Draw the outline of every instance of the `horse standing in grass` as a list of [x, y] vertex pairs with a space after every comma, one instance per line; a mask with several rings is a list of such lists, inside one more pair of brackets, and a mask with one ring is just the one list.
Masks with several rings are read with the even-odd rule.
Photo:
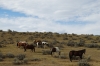
[[86, 49], [82, 49], [82, 50], [75, 51], [75, 50], [70, 51], [69, 54], [70, 61], [72, 62], [73, 55], [74, 56], [76, 57], [77, 56], [81, 57], [79, 58], [82, 59], [83, 52], [85, 55]]
[[51, 50], [51, 54], [52, 56], [54, 52], [57, 52], [59, 56], [61, 52], [60, 51], [59, 47], [53, 47]]
[[42, 41], [40, 40], [34, 40], [34, 43], [38, 48], [39, 46], [42, 47]]
[[28, 44], [24, 46], [24, 51], [25, 53], [26, 49], [31, 49], [33, 53], [33, 49], [35, 53], [35, 46], [32, 44], [28, 45], [30, 44]]
[[18, 43], [17, 41], [17, 45], [20, 49], [21, 45], [23, 47], [28, 44], [27, 43], [26, 41], [19, 41]]
[[46, 45], [48, 48], [49, 46], [48, 42], [44, 42], [43, 40], [42, 45], [45, 50]]

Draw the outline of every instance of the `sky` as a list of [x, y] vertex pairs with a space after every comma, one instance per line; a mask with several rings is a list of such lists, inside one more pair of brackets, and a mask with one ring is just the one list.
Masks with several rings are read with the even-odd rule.
[[100, 35], [100, 0], [0, 0], [0, 30], [4, 30], [5, 31], [10, 30], [8, 29], [20, 32], [51, 32], [64, 33], [73, 34], [71, 33], [78, 34], [89, 34]]

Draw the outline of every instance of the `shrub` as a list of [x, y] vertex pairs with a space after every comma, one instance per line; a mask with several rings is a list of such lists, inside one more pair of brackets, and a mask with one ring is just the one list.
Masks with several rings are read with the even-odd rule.
[[43, 55], [50, 55], [51, 53], [51, 51], [49, 50], [43, 50]]
[[86, 59], [83, 59], [78, 62], [78, 66], [90, 66], [90, 65], [87, 61]]
[[97, 44], [86, 44], [85, 47], [92, 48], [98, 48], [100, 46]]
[[5, 58], [5, 55], [2, 54], [2, 52], [0, 52], [0, 58]]
[[74, 46], [75, 44], [75, 42], [71, 40], [69, 40], [67, 44], [67, 46]]
[[22, 64], [22, 60], [21, 62], [18, 58], [14, 58], [13, 64], [18, 65]]
[[8, 53], [7, 52], [6, 57], [10, 58], [14, 58], [15, 57], [14, 54], [10, 53]]
[[17, 54], [17, 59], [22, 60], [25, 58], [25, 54], [19, 54], [18, 56]]

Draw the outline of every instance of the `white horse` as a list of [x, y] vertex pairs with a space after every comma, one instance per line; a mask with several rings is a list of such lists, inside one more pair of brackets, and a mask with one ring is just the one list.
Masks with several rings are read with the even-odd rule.
[[38, 44], [40, 43], [38, 41], [36, 44], [39, 49], [39, 45], [44, 48], [47, 46], [49, 46], [48, 42], [44, 42], [43, 40], [42, 44]]
[[52, 56], [54, 52], [57, 52], [59, 56], [61, 52], [59, 48], [60, 47], [53, 47], [51, 50], [51, 54]]

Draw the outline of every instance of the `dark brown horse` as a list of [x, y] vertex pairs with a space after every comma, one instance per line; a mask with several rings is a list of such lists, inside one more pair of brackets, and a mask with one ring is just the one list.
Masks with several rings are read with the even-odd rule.
[[24, 46], [24, 51], [25, 53], [26, 49], [31, 49], [33, 53], [33, 49], [35, 53], [35, 46], [32, 44], [28, 45], [30, 44], [28, 44]]
[[25, 47], [23, 46], [27, 45], [27, 42], [25, 41], [19, 41], [21, 42], [17, 42], [17, 46], [20, 48], [21, 46]]
[[81, 57], [79, 58], [82, 59], [83, 52], [85, 55], [86, 49], [82, 49], [82, 50], [75, 51], [75, 50], [70, 51], [69, 54], [70, 61], [72, 62], [73, 56], [77, 57], [75, 56], [77, 56]]

